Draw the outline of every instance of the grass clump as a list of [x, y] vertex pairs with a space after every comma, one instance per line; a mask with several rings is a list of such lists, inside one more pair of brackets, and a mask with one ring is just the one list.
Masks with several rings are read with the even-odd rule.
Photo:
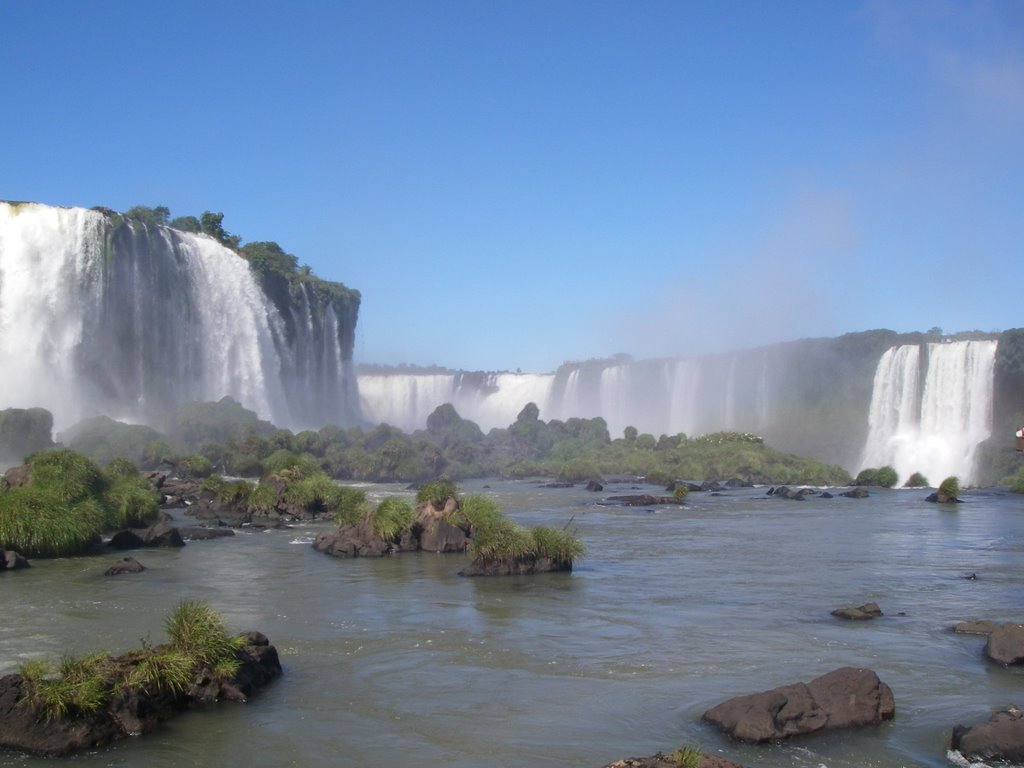
[[546, 558], [562, 563], [571, 562], [580, 558], [584, 555], [585, 547], [580, 539], [568, 530], [545, 527], [535, 527], [530, 532], [534, 541], [535, 554], [539, 558]]
[[500, 507], [494, 499], [482, 494], [475, 494], [467, 496], [460, 500], [458, 509], [449, 515], [448, 522], [468, 529], [470, 535], [482, 528], [495, 524], [503, 518]]
[[27, 462], [31, 467], [30, 484], [37, 487], [50, 489], [63, 502], [73, 504], [86, 498], [101, 496], [106, 488], [106, 481], [98, 466], [86, 456], [69, 449], [58, 449], [38, 452], [28, 457]]
[[119, 476], [112, 480], [104, 496], [107, 515], [106, 520], [106, 527], [113, 528], [140, 527], [156, 516], [159, 505], [157, 496], [138, 472]]
[[470, 539], [470, 553], [475, 558], [487, 560], [523, 559], [536, 556], [536, 547], [532, 535], [523, 527], [507, 519], [503, 518], [488, 524], [477, 528]]
[[282, 498], [287, 504], [298, 507], [313, 513], [331, 513], [337, 511], [342, 502], [342, 493], [339, 485], [321, 472], [315, 475], [303, 478], [287, 484], [282, 492]]
[[677, 768], [697, 768], [703, 755], [699, 748], [688, 745], [684, 745], [675, 751], [671, 757]]
[[376, 510], [372, 513], [371, 520], [375, 533], [386, 541], [395, 540], [401, 532], [410, 527], [415, 516], [415, 512], [410, 502], [398, 497], [389, 497], [381, 501]]
[[944, 479], [938, 488], [938, 496], [952, 500], [956, 500], [960, 494], [960, 486], [959, 479], [955, 476], [951, 476]]
[[914, 472], [903, 485], [904, 488], [916, 488], [927, 487], [929, 484], [925, 476], [919, 472]]
[[438, 479], [425, 484], [418, 490], [416, 498], [417, 504], [428, 502], [437, 508], [442, 508], [449, 497], [457, 497], [458, 491], [457, 487], [453, 482], [443, 479]]
[[208, 604], [199, 600], [183, 600], [165, 620], [165, 628], [171, 640], [172, 648], [192, 659], [197, 666], [214, 666], [224, 659], [234, 658], [235, 652], [239, 646], [239, 640], [229, 635], [222, 619]]
[[366, 493], [361, 489], [348, 486], [337, 486], [336, 497], [336, 505], [334, 511], [334, 519], [338, 526], [358, 523], [366, 511], [367, 503]]
[[150, 652], [143, 653], [123, 678], [127, 687], [141, 690], [149, 694], [166, 692], [172, 695], [179, 695], [185, 692], [194, 679], [195, 669], [194, 659], [181, 651], [171, 648], [164, 648]]
[[80, 657], [66, 656], [62, 659], [58, 673], [52, 677], [43, 666], [34, 667], [26, 677], [30, 684], [29, 703], [39, 717], [47, 719], [70, 718], [89, 715], [98, 711], [108, 702], [113, 690], [114, 680], [109, 655], [100, 653]]
[[277, 491], [272, 485], [264, 484], [257, 484], [251, 491], [248, 496], [246, 503], [246, 511], [254, 514], [265, 515], [270, 513], [276, 508], [277, 500]]
[[262, 463], [264, 476], [275, 475], [284, 476], [291, 480], [297, 480], [314, 476], [321, 473], [322, 469], [316, 458], [309, 454], [297, 454], [286, 449], [279, 449], [266, 458]]
[[895, 486], [898, 479], [897, 471], [892, 466], [884, 466], [878, 469], [877, 476], [878, 486], [885, 488], [891, 488]]
[[104, 525], [105, 511], [95, 500], [85, 499], [74, 505], [68, 503], [57, 488], [29, 486], [9, 490], [0, 496], [0, 548], [16, 550], [26, 557], [58, 557], [78, 554], [86, 550], [97, 541]]

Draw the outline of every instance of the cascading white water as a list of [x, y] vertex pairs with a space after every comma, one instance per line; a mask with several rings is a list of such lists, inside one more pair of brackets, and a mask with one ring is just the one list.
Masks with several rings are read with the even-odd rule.
[[294, 428], [355, 421], [354, 379], [339, 345], [338, 319], [328, 303], [315, 321], [307, 297], [290, 334], [277, 308], [261, 289], [244, 259], [206, 236], [128, 222], [118, 223], [99, 211], [0, 202], [0, 356], [6, 372], [0, 379], [0, 408], [41, 406], [53, 412], [57, 430], [99, 413], [128, 421], [156, 424], [180, 403], [231, 397], [280, 426]]
[[921, 472], [934, 485], [953, 474], [964, 483], [973, 482], [976, 448], [991, 435], [994, 365], [997, 341], [961, 341], [941, 344], [928, 344], [922, 383], [921, 346], [907, 345], [888, 349], [880, 360], [876, 372], [869, 416], [869, 432], [860, 468], [890, 465], [895, 468], [902, 482], [914, 472]]

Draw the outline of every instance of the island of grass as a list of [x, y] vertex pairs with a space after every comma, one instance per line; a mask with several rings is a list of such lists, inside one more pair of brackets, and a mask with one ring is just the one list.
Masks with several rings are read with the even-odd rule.
[[8, 470], [0, 487], [0, 550], [13, 550], [29, 558], [81, 555], [101, 542], [101, 532], [146, 524], [155, 518], [158, 508], [158, 498], [132, 463], [122, 459], [115, 460], [102, 470], [87, 456], [68, 449], [39, 451], [28, 457], [25, 464]]
[[442, 480], [424, 485], [419, 491], [415, 509], [406, 499], [388, 497], [373, 507], [357, 489], [348, 489], [349, 497], [336, 514], [337, 530], [320, 534], [312, 545], [318, 550], [337, 557], [378, 557], [400, 552], [416, 551], [469, 553], [474, 560], [459, 573], [465, 576], [526, 574], [572, 570], [573, 563], [584, 555], [583, 543], [570, 530], [545, 527], [527, 529], [506, 518], [495, 501], [486, 495], [460, 496], [454, 484]]
[[62, 756], [151, 731], [162, 721], [190, 707], [225, 700], [245, 702], [256, 690], [282, 674], [277, 651], [259, 631], [231, 636], [219, 615], [203, 601], [185, 600], [166, 617], [165, 626], [171, 642], [142, 647], [117, 656], [101, 653], [64, 658], [57, 667], [37, 660], [24, 665], [19, 672], [0, 678], [0, 745], [46, 756]]

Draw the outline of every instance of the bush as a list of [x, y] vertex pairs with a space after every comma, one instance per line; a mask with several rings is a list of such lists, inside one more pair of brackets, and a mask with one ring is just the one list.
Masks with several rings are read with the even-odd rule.
[[104, 497], [106, 512], [105, 527], [110, 528], [141, 527], [156, 516], [159, 506], [159, 499], [146, 482], [135, 472], [134, 474], [119, 477], [112, 482]]
[[536, 527], [531, 530], [536, 556], [540, 558], [549, 558], [560, 563], [570, 563], [582, 557], [585, 550], [583, 543], [572, 532], [546, 527]]
[[375, 532], [386, 541], [396, 540], [400, 533], [410, 527], [415, 516], [415, 512], [410, 503], [400, 497], [389, 497], [382, 500], [372, 515], [372, 525]]
[[213, 666], [225, 659], [234, 658], [239, 644], [238, 638], [233, 638], [228, 634], [222, 618], [205, 602], [198, 600], [183, 600], [165, 620], [165, 628], [171, 640], [171, 644], [174, 649], [192, 659], [195, 666]]
[[940, 496], [944, 496], [950, 499], [957, 499], [960, 494], [960, 488], [959, 479], [955, 476], [950, 476], [943, 480], [938, 489], [938, 493]]
[[926, 478], [919, 472], [914, 472], [905, 482], [903, 487], [908, 488], [916, 488], [927, 487], [929, 484]]
[[58, 449], [33, 453], [26, 461], [31, 466], [30, 483], [36, 487], [49, 489], [66, 504], [73, 504], [87, 498], [101, 496], [106, 486], [106, 481], [98, 466], [86, 456], [69, 449]]
[[457, 497], [458, 490], [455, 484], [445, 479], [439, 479], [427, 483], [422, 486], [417, 493], [416, 500], [418, 504], [429, 502], [436, 508], [441, 508], [449, 497]]
[[365, 510], [367, 500], [365, 490], [348, 486], [338, 486], [336, 494], [337, 502], [334, 514], [335, 521], [339, 526], [358, 523]]
[[890, 466], [884, 466], [879, 469], [877, 474], [878, 486], [885, 488], [890, 488], [894, 487], [898, 479], [898, 476], [895, 469]]
[[505, 518], [478, 527], [470, 539], [470, 551], [473, 557], [486, 560], [520, 559], [532, 556], [536, 553], [534, 539], [526, 529]]
[[859, 472], [853, 482], [853, 485], [858, 486], [879, 486], [879, 470], [876, 468], [865, 468]]
[[178, 467], [179, 471], [183, 472], [194, 478], [205, 478], [210, 476], [213, 472], [214, 467], [208, 458], [199, 454], [192, 454], [181, 461]]
[[10, 490], [0, 496], [0, 549], [16, 550], [26, 557], [59, 557], [80, 554], [99, 540], [99, 534], [104, 526], [105, 510], [94, 500], [83, 500], [74, 505], [68, 503], [56, 488], [32, 485]]
[[450, 517], [448, 522], [466, 528], [471, 535], [477, 530], [497, 523], [503, 516], [499, 505], [493, 498], [480, 494], [468, 495], [460, 500], [459, 507]]
[[316, 475], [298, 480], [287, 484], [282, 492], [282, 498], [287, 504], [299, 507], [307, 511], [315, 513], [332, 513], [338, 510], [343, 494], [341, 487], [328, 478], [325, 474], [321, 473]]

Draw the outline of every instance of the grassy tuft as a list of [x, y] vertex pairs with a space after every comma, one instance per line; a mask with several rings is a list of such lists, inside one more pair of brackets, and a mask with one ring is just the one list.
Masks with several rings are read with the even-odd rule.
[[372, 515], [372, 525], [375, 532], [386, 541], [390, 541], [396, 539], [402, 531], [410, 527], [415, 516], [415, 512], [410, 503], [404, 499], [397, 497], [389, 497], [382, 500]]
[[150, 694], [161, 692], [167, 692], [173, 695], [179, 695], [188, 689], [194, 678], [195, 666], [193, 657], [172, 648], [161, 648], [149, 653], [144, 653], [125, 675], [124, 683], [127, 687], [140, 689]]
[[678, 749], [673, 753], [672, 758], [677, 768], [697, 768], [702, 758], [702, 753], [699, 748], [688, 745], [684, 745]]
[[534, 541], [534, 549], [538, 558], [547, 558], [561, 563], [572, 562], [583, 557], [585, 548], [581, 540], [568, 530], [562, 530], [546, 527], [536, 527], [530, 531]]
[[960, 486], [959, 479], [955, 476], [950, 476], [943, 480], [938, 489], [938, 493], [953, 499], [957, 499], [960, 494]]
[[473, 557], [485, 560], [524, 559], [536, 555], [535, 542], [529, 531], [512, 521], [503, 518], [477, 528], [470, 539], [470, 552]]
[[196, 664], [202, 666], [214, 666], [225, 658], [233, 658], [239, 641], [229, 635], [222, 619], [217, 612], [204, 602], [199, 600], [183, 600], [165, 620], [165, 628], [171, 639], [171, 646], [177, 651], [193, 659]]
[[0, 548], [16, 550], [26, 557], [58, 557], [80, 554], [96, 541], [104, 523], [104, 511], [96, 501], [88, 499], [71, 506], [55, 488], [28, 486], [10, 490], [0, 496]]
[[914, 472], [907, 480], [902, 487], [909, 488], [916, 488], [927, 487], [929, 484], [926, 478], [919, 472]]
[[158, 497], [137, 473], [118, 477], [111, 482], [104, 497], [106, 510], [106, 528], [139, 527], [156, 517], [159, 504]]
[[427, 483], [422, 486], [417, 493], [416, 501], [418, 505], [424, 502], [430, 502], [434, 507], [441, 508], [449, 497], [457, 497], [458, 491], [457, 487], [453, 482], [443, 479], [438, 479]]
[[503, 518], [500, 507], [494, 499], [488, 496], [480, 494], [465, 496], [459, 503], [459, 509], [450, 515], [448, 522], [454, 525], [465, 525], [469, 527], [470, 533], [484, 527], [494, 524]]
[[63, 503], [72, 504], [87, 498], [101, 496], [106, 486], [106, 480], [98, 466], [85, 455], [69, 449], [58, 449], [38, 452], [28, 457], [27, 461], [31, 466], [31, 484], [37, 487], [50, 489]]
[[271, 512], [275, 509], [277, 501], [277, 491], [272, 485], [258, 484], [251, 492], [248, 497], [246, 507], [248, 512], [259, 514], [267, 514]]
[[38, 715], [47, 719], [51, 719], [89, 715], [101, 709], [110, 698], [113, 682], [109, 655], [103, 653], [80, 657], [65, 656], [61, 663], [58, 678], [46, 677], [32, 680], [29, 702]]

